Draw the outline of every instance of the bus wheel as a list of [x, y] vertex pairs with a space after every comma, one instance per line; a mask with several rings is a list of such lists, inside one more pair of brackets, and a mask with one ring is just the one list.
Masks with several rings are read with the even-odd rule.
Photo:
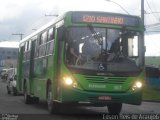
[[109, 114], [118, 115], [120, 114], [122, 107], [122, 103], [112, 103], [108, 105], [106, 106], [108, 106], [108, 110]]
[[53, 101], [53, 97], [51, 85], [49, 85], [47, 89], [47, 101], [49, 113], [54, 114], [54, 113], [58, 113], [59, 109], [58, 111], [58, 103], [57, 103]]
[[25, 85], [24, 90], [24, 98], [25, 104], [29, 104], [33, 103], [33, 98], [29, 95], [28, 95], [27, 91], [27, 87], [25, 83], [24, 87]]
[[38, 104], [40, 100], [39, 99], [38, 97], [33, 97], [34, 104]]

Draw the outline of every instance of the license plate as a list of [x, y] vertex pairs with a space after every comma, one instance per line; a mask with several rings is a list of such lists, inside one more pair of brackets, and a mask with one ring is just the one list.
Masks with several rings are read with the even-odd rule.
[[112, 97], [110, 96], [100, 96], [99, 95], [98, 100], [107, 100], [105, 101], [109, 100], [112, 100]]

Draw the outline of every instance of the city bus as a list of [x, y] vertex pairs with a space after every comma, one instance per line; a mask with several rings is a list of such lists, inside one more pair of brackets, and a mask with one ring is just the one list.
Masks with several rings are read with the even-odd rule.
[[114, 114], [119, 114], [121, 111], [123, 102], [124, 103], [136, 105], [141, 105], [142, 95], [142, 91], [145, 72], [144, 71], [144, 56], [145, 48], [143, 38], [144, 27], [140, 18], [136, 16], [114, 13], [90, 11], [67, 11], [64, 15], [57, 17], [57, 18], [20, 41], [19, 49], [18, 68], [17, 90], [24, 93], [24, 100], [26, 104], [38, 103], [39, 99], [46, 100], [49, 112], [52, 113], [60, 112], [66, 105], [74, 106], [78, 105], [83, 106], [87, 105], [94, 106], [107, 106], [109, 113]]

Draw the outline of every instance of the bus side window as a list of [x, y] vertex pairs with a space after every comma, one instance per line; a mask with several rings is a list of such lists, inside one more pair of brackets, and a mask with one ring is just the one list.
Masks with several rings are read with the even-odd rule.
[[45, 56], [46, 52], [46, 44], [45, 44], [47, 41], [47, 31], [43, 32], [40, 36], [40, 40], [39, 53], [40, 56]]
[[36, 51], [35, 56], [36, 57], [40, 56], [39, 55], [39, 39], [37, 37], [36, 42], [36, 48], [35, 53]]
[[49, 28], [48, 35], [48, 40], [49, 42], [47, 44], [46, 53], [47, 55], [52, 54], [53, 54], [54, 43], [55, 33], [55, 28], [51, 28], [50, 30]]
[[24, 56], [24, 61], [26, 61], [28, 57], [27, 56], [28, 47], [29, 43], [27, 40], [25, 43]]
[[26, 60], [25, 59], [24, 53], [25, 55], [25, 43], [20, 49], [19, 54], [20, 56], [24, 56], [22, 58], [23, 60], [22, 61]]
[[55, 28], [51, 28], [50, 30], [49, 28], [48, 35], [48, 41], [50, 41], [54, 39], [55, 35]]
[[25, 52], [27, 52], [28, 46], [28, 40], [25, 44]]
[[[31, 46], [30, 45], [30, 50], [32, 50], [33, 49], [33, 53], [34, 52], [33, 54], [35, 59], [37, 56], [37, 47], [36, 49], [37, 41], [37, 36], [35, 36], [31, 38]], [[34, 50], [33, 48], [31, 48], [32, 47], [34, 47]], [[33, 45], [34, 42], [34, 46]]]
[[45, 32], [41, 34], [40, 43], [43, 44], [47, 42], [47, 31], [45, 31]]

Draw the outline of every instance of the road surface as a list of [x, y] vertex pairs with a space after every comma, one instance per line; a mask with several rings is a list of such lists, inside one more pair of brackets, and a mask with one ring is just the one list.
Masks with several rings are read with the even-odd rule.
[[[35, 119], [42, 120], [104, 120], [108, 119], [108, 112], [107, 107], [85, 107], [67, 108], [67, 109], [65, 112], [67, 113], [63, 114], [50, 115], [47, 110], [47, 105], [45, 101], [40, 101], [40, 103], [39, 104], [35, 104], [29, 105], [24, 104], [23, 96], [16, 96], [8, 95], [6, 89], [6, 84], [0, 80], [0, 111], [1, 117], [0, 115], [0, 120], [3, 118], [3, 120], [6, 120], [4, 119], [7, 115], [7, 117], [18, 117], [18, 120], [25, 119], [25, 120], [29, 119], [31, 120], [32, 119], [37, 120]], [[127, 114], [131, 115], [142, 114], [149, 114], [153, 115], [156, 114], [160, 114], [160, 103], [148, 102], [143, 102], [142, 105], [139, 106], [131, 105], [124, 104], [122, 110], [121, 114]]]

